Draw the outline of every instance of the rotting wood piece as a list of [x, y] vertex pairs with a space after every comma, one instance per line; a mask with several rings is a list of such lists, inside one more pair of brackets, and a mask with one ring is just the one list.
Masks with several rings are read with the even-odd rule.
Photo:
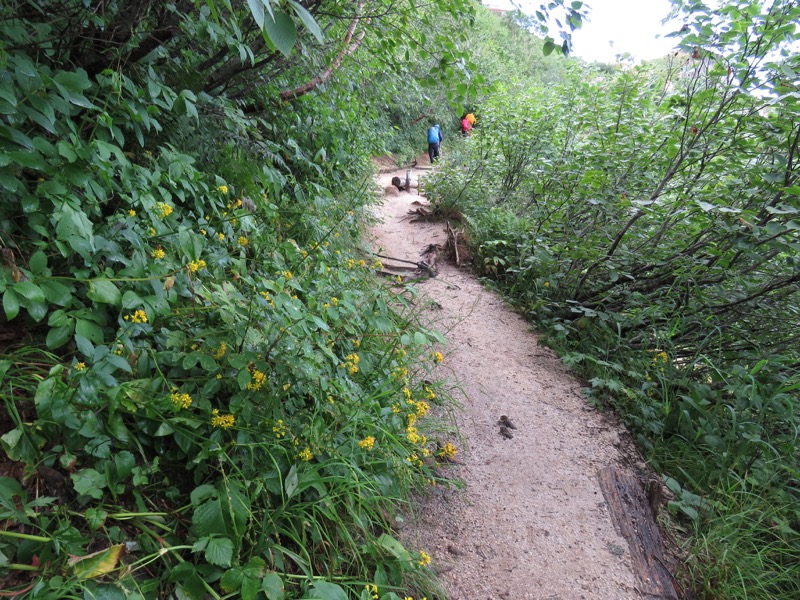
[[614, 465], [598, 471], [598, 479], [602, 491], [610, 510], [615, 529], [627, 540], [633, 571], [640, 584], [640, 590], [646, 599], [662, 599], [677, 600], [678, 596], [673, 583], [673, 578], [664, 563], [663, 546], [660, 533], [645, 493], [638, 481], [632, 476], [618, 470]]

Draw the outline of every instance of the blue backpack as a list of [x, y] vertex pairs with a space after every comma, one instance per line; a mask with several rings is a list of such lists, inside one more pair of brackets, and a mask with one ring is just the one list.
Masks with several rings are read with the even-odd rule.
[[429, 128], [427, 133], [428, 143], [439, 143], [439, 130], [434, 126]]

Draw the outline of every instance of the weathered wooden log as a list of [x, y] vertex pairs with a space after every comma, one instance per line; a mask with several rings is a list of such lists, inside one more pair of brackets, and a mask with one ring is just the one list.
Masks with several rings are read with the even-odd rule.
[[663, 546], [659, 530], [646, 495], [642, 487], [634, 477], [611, 466], [597, 472], [600, 486], [611, 513], [613, 524], [618, 533], [627, 540], [633, 572], [639, 582], [639, 591], [649, 600], [662, 599], [677, 600], [678, 596], [673, 583], [673, 579], [664, 562]]

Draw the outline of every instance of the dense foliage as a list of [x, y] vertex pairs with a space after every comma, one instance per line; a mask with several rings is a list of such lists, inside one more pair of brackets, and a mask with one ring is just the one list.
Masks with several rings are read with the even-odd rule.
[[688, 561], [694, 583], [704, 598], [795, 598], [800, 591], [800, 483], [798, 431], [800, 264], [800, 109], [797, 84], [800, 9], [795, 2], [727, 2], [715, 13], [698, 2], [675, 2], [675, 9], [686, 17], [678, 52], [656, 63], [628, 69], [598, 69], [572, 63], [547, 83], [516, 85], [512, 80], [480, 106], [481, 126], [428, 182], [430, 193], [444, 213], [456, 207], [468, 216], [478, 269], [492, 279], [547, 331], [547, 340], [589, 381], [591, 398], [612, 404], [623, 416], [673, 494], [670, 506], [697, 534]]
[[[371, 155], [382, 149], [374, 130], [380, 94], [356, 94], [359, 78], [380, 70], [389, 51], [415, 51], [421, 44], [385, 33], [444, 15], [470, 17], [470, 9], [456, 0], [423, 9], [335, 2], [249, 4], [138, 1], [103, 3], [5, 1], [0, 39], [0, 241], [2, 444], [5, 459], [0, 464], [0, 577], [4, 591], [31, 598], [396, 598], [435, 594], [424, 551], [409, 551], [391, 534], [397, 510], [413, 489], [436, 483], [435, 462], [455, 450], [428, 419], [416, 423], [440, 399], [428, 373], [442, 357], [432, 347], [441, 337], [416, 325], [405, 305], [414, 290], [377, 284], [371, 273], [379, 264], [357, 244], [372, 189]], [[358, 50], [363, 63], [343, 61]]]

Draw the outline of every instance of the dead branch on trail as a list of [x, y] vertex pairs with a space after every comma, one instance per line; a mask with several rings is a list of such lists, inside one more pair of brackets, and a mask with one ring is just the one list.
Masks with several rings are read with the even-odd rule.
[[458, 248], [458, 242], [457, 237], [460, 232], [452, 229], [449, 221], [446, 221], [446, 228], [448, 244], [450, 244], [454, 251], [456, 267], [460, 267], [461, 265]]
[[[436, 257], [434, 253], [432, 260], [428, 254], [429, 262], [423, 261], [418, 262], [406, 260], [374, 253], [374, 256], [384, 259], [406, 264], [411, 264], [417, 268], [413, 271], [421, 273], [426, 272], [428, 277], [436, 277], [437, 273], [434, 268]], [[386, 268], [402, 271], [407, 271], [411, 270], [401, 267], [394, 267], [389, 265], [385, 265]], [[428, 253], [428, 250], [423, 254]]]

